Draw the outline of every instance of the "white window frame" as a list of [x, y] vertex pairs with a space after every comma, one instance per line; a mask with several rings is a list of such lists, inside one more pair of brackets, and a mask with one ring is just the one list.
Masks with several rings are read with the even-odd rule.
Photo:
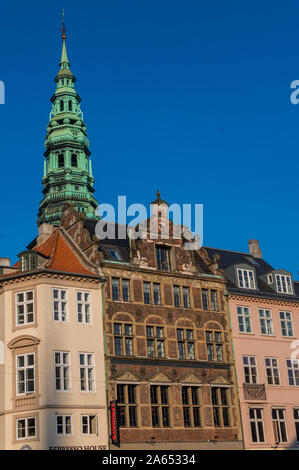
[[[294, 337], [294, 330], [293, 325], [292, 316], [291, 312], [287, 311], [279, 311], [279, 315], [281, 328], [281, 333], [283, 337]], [[291, 323], [292, 335], [290, 335], [288, 334], [289, 332], [288, 323]], [[285, 329], [287, 334], [286, 335], [283, 334], [283, 330], [284, 329]], [[289, 314], [290, 318], [286, 318], [286, 314]], [[285, 326], [284, 328], [282, 322], [284, 322]], [[283, 314], [283, 319], [282, 317]]]
[[[243, 369], [244, 377], [244, 383], [247, 384], [258, 384], [259, 382], [258, 370], [256, 356], [250, 355], [243, 355], [242, 360]], [[249, 369], [249, 377], [250, 381], [248, 382], [246, 382], [245, 366], [246, 367]], [[253, 379], [252, 369], [255, 368], [256, 372], [256, 382], [253, 382], [252, 377]], [[244, 358], [247, 358], [248, 360], [248, 364], [245, 364], [244, 362]], [[251, 359], [254, 359], [254, 364], [251, 364]]]
[[[273, 323], [271, 310], [267, 309], [259, 309], [259, 317], [260, 323], [261, 335], [266, 336], [274, 336], [274, 327]], [[263, 334], [262, 327], [262, 321], [263, 321], [266, 332], [264, 333]]]
[[[54, 351], [54, 373], [55, 387], [55, 391], [60, 392], [70, 392], [71, 390], [71, 369], [70, 352], [66, 351]], [[68, 372], [68, 378], [67, 376], [68, 384], [68, 388], [64, 388], [65, 377], [64, 372], [66, 369]], [[57, 388], [57, 380], [58, 378], [60, 382], [63, 386], [62, 388]], [[60, 358], [60, 362], [56, 364], [56, 354], [59, 354]], [[68, 363], [64, 363], [63, 361], [64, 357], [62, 356], [67, 355], [68, 359]], [[59, 367], [59, 377], [57, 377], [56, 372], [56, 371]]]
[[[263, 408], [250, 406], [249, 409], [249, 420], [251, 436], [251, 442], [256, 443], [265, 443], [266, 441], [265, 429], [264, 425], [264, 421]], [[262, 442], [260, 439], [258, 428], [258, 423], [260, 422], [262, 423], [263, 435], [264, 439]], [[254, 441], [253, 439], [251, 427], [251, 423], [254, 423], [256, 432], [257, 440], [258, 441]], [[257, 409], [261, 411], [261, 418], [258, 418], [256, 415], [256, 411]], [[250, 410], [254, 410], [254, 418], [251, 418], [250, 415]]]
[[[287, 372], [288, 376], [288, 385], [291, 387], [298, 387], [299, 385], [299, 373], [298, 371], [298, 375], [297, 380], [298, 378], [298, 384], [296, 384], [296, 379], [295, 372], [296, 370], [299, 371], [299, 362], [298, 359], [286, 359]], [[294, 384], [290, 384], [289, 370], [290, 371], [292, 371], [292, 378], [294, 382]], [[291, 364], [291, 368], [288, 364], [289, 361]]]
[[[35, 416], [28, 417], [21, 418], [17, 418], [16, 421], [16, 440], [35, 439], [37, 436], [37, 432], [36, 434], [37, 428], [37, 421]], [[18, 422], [20, 421], [25, 421], [25, 436], [23, 437], [18, 437]], [[28, 423], [29, 419], [33, 419], [34, 421], [34, 428], [35, 434], [29, 436], [28, 433]]]
[[[281, 385], [281, 381], [279, 367], [279, 363], [277, 358], [268, 356], [266, 357], [265, 358], [265, 365], [266, 373], [267, 385], [272, 386], [279, 386]], [[267, 369], [270, 369], [271, 371], [271, 376], [273, 380], [273, 382], [271, 385], [268, 381]], [[274, 383], [274, 379], [275, 375], [274, 374], [274, 370], [277, 370], [278, 374], [279, 383], [277, 384]], [[267, 359], [270, 360], [270, 366], [268, 366], [266, 365], [266, 361]], [[273, 366], [273, 360], [277, 361], [277, 367]]]
[[[98, 435], [98, 418], [97, 414], [83, 414], [85, 415], [81, 415], [81, 434], [84, 436], [93, 436]], [[90, 423], [90, 419], [91, 417], [95, 417], [96, 423], [96, 429], [95, 433], [92, 433], [91, 430]], [[83, 432], [83, 425], [84, 427], [83, 420], [85, 418], [87, 418], [87, 424], [88, 432], [86, 433]]]
[[[91, 298], [91, 293], [88, 291], [76, 291], [77, 312], [77, 322], [80, 324], [88, 324], [86, 325], [92, 324], [92, 319]], [[81, 312], [81, 316], [82, 318], [80, 322], [79, 320], [79, 306], [80, 304], [82, 309]], [[78, 298], [78, 294], [81, 294], [82, 298], [80, 301]], [[86, 312], [86, 306], [90, 307], [88, 312]], [[88, 295], [88, 300], [84, 300], [86, 295]]]
[[[80, 388], [80, 392], [85, 393], [93, 393], [96, 391], [95, 372], [95, 368], [94, 353], [88, 352], [79, 352], [79, 374]], [[91, 370], [91, 376], [92, 374], [91, 383], [92, 386], [90, 388], [89, 370]], [[80, 357], [83, 356], [84, 358], [84, 362], [82, 365], [80, 362]], [[82, 390], [82, 381], [84, 381], [86, 388]], [[88, 356], [92, 357], [91, 358], [91, 364], [88, 364]], [[83, 378], [81, 378], [81, 370], [83, 371], [84, 370]]]
[[[285, 427], [286, 441], [278, 440], [279, 445], [280, 444], [282, 443], [286, 443], [289, 441], [288, 437], [287, 426], [285, 409], [284, 408], [276, 407], [272, 407], [271, 412], [271, 417], [273, 425], [275, 422], [276, 429], [278, 436], [276, 437], [280, 438], [281, 436], [281, 428], [280, 423], [284, 423]], [[282, 420], [279, 416], [275, 418], [273, 418], [272, 413], [275, 409], [276, 413], [276, 417], [277, 415], [277, 411], [283, 411], [283, 418]]]
[[[67, 289], [56, 288], [52, 288], [52, 300], [53, 314], [53, 318], [54, 322], [60, 322], [65, 323], [63, 322], [68, 322], [69, 317], [68, 312], [68, 293]], [[56, 299], [54, 296], [54, 291], [58, 291], [58, 296]], [[65, 292], [65, 298], [61, 298], [61, 292]], [[62, 303], [65, 303], [65, 311], [62, 311]], [[58, 319], [55, 319], [55, 314], [56, 310], [58, 313]], [[58, 305], [57, 311], [54, 307], [56, 301]]]
[[[21, 396], [28, 395], [36, 393], [35, 386], [36, 385], [35, 378], [35, 355], [34, 351], [29, 353], [16, 355], [16, 394], [17, 396]], [[27, 388], [27, 370], [29, 369], [33, 369], [33, 391], [28, 391]], [[24, 387], [25, 391], [21, 393], [19, 392], [18, 391], [18, 386], [20, 382], [18, 379], [18, 372], [22, 370], [24, 370]], [[33, 356], [34, 360], [34, 361], [33, 365], [27, 365], [27, 357], [29, 356]], [[19, 368], [18, 363], [18, 358], [20, 357], [24, 357], [24, 366]]]
[[275, 274], [276, 288], [276, 289], [278, 293], [289, 294], [293, 294], [293, 290], [291, 276], [282, 274]]
[[[253, 334], [252, 328], [251, 317], [251, 312], [249, 307], [245, 306], [237, 306], [237, 317], [238, 321], [239, 333], [244, 334]], [[244, 331], [241, 331], [240, 326], [240, 318], [242, 319], [244, 328]], [[247, 331], [246, 325], [249, 325], [250, 327], [250, 331]], [[250, 319], [249, 320], [249, 323], [246, 323], [246, 318]], [[244, 311], [247, 309], [248, 313]]]
[[[59, 436], [72, 436], [73, 434], [72, 415], [70, 414], [57, 414], [56, 417], [56, 435]], [[58, 418], [61, 417], [62, 419], [62, 427], [63, 431], [62, 433], [58, 433]], [[66, 419], [69, 418], [70, 418], [70, 428], [71, 432], [70, 433], [66, 432]]]
[[256, 289], [256, 287], [254, 271], [249, 269], [241, 268], [237, 268], [237, 275], [239, 288], [254, 289]]
[[[28, 291], [24, 291], [15, 293], [15, 318], [16, 326], [22, 326], [34, 324], [35, 320], [35, 301], [34, 290], [26, 290]], [[24, 307], [24, 311], [22, 315], [24, 316], [24, 323], [19, 323], [19, 318], [18, 309], [19, 305]], [[29, 305], [30, 304], [34, 305], [33, 306], [33, 311], [31, 312], [27, 312], [27, 305]], [[18, 299], [18, 295], [22, 295], [24, 296], [24, 300], [22, 302], [18, 302], [17, 297]], [[32, 299], [30, 300], [25, 300], [27, 295], [27, 294], [32, 293]], [[28, 315], [32, 315], [33, 316], [33, 320], [31, 321], [27, 321], [27, 317]]]

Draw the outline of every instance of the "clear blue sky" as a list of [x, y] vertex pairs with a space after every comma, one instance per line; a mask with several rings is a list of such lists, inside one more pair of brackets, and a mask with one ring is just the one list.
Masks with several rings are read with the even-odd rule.
[[0, 79], [6, 84], [6, 105], [0, 105], [1, 207], [0, 256], [11, 256], [14, 260], [36, 234], [36, 215], [41, 198], [44, 142], [54, 84], [61, 52], [61, 8], [65, 7], [65, 18], [68, 36], [67, 45], [71, 68], [77, 79], [77, 90], [82, 98], [82, 106], [90, 140], [98, 202], [116, 203], [117, 195], [127, 195], [128, 203], [138, 202], [148, 204], [154, 199], [157, 187], [168, 203], [204, 203], [204, 245], [246, 252], [248, 239], [259, 238], [265, 259], [276, 267], [290, 270], [298, 277], [298, 238], [299, 228], [298, 205], [299, 107], [290, 104], [290, 82], [299, 78], [299, 1], [255, 0], [248, 2], [215, 0], [211, 2], [199, 0], [153, 0], [149, 2], [133, 0], [89, 1], [53, 1], [49, 3], [37, 2], [6, 2], [1, 5], [0, 56]]

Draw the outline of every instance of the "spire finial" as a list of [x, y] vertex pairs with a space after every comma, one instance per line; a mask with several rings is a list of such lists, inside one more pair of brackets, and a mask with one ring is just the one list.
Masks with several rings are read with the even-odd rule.
[[62, 39], [65, 40], [66, 38], [66, 30], [64, 22], [64, 7], [62, 10]]

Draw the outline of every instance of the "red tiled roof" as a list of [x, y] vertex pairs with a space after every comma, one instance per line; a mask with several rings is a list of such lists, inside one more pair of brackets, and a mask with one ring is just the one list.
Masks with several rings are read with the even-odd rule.
[[35, 248], [37, 252], [47, 257], [50, 257], [50, 260], [46, 262], [45, 267], [48, 269], [73, 273], [80, 274], [95, 275], [95, 273], [86, 269], [82, 264], [79, 259], [66, 242], [60, 233], [59, 229], [55, 229], [53, 233], [42, 245], [37, 248]]
[[[50, 270], [85, 275], [90, 275], [95, 276], [95, 273], [85, 268], [78, 257], [70, 247], [61, 234], [58, 228], [55, 228], [52, 234], [41, 246], [33, 248], [36, 251], [47, 258], [43, 267]], [[8, 277], [14, 274], [19, 274], [20, 270], [14, 271], [8, 274], [2, 275], [0, 277]], [[19, 260], [14, 266], [15, 268], [19, 268], [20, 264]]]

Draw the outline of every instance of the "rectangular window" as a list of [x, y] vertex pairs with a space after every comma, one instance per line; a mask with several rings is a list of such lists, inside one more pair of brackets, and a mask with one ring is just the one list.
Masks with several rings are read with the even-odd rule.
[[293, 292], [291, 278], [290, 276], [283, 275], [279, 274], [275, 274], [276, 284], [277, 288], [277, 292], [281, 293], [285, 293], [292, 294]]
[[156, 247], [157, 269], [161, 271], [170, 271], [170, 258], [169, 253], [170, 249], [162, 246], [156, 246]]
[[211, 295], [211, 302], [212, 310], [214, 311], [218, 311], [218, 305], [217, 296], [217, 292], [216, 290], [212, 290], [210, 291]]
[[137, 405], [138, 407], [137, 398], [137, 386], [132, 384], [117, 384], [117, 396], [119, 412], [120, 420], [120, 427], [138, 427], [137, 412]]
[[294, 386], [299, 386], [299, 363], [297, 359], [288, 359], [286, 360], [288, 375], [289, 385]]
[[279, 373], [278, 362], [276, 358], [272, 358], [266, 357], [265, 360], [266, 371], [267, 377], [267, 381], [269, 385], [280, 385], [280, 377]]
[[257, 368], [255, 356], [243, 356], [243, 361], [244, 373], [245, 383], [248, 384], [257, 384], [258, 382]]
[[79, 368], [80, 386], [80, 390], [86, 392], [91, 392], [95, 391], [95, 378], [94, 357], [94, 353], [79, 353]]
[[70, 415], [56, 415], [56, 431], [57, 435], [71, 435], [72, 433], [72, 416]]
[[35, 357], [34, 353], [28, 353], [30, 354], [20, 355], [16, 356], [16, 395], [23, 395], [33, 393], [35, 392]]
[[230, 392], [228, 388], [222, 387], [212, 387], [211, 391], [212, 397], [212, 401], [214, 421], [214, 427], [230, 427], [230, 413], [229, 409], [230, 403], [230, 398], [229, 396]]
[[244, 307], [238, 306], [237, 309], [238, 322], [239, 328], [239, 332], [244, 333], [252, 333], [250, 311], [248, 307]]
[[274, 434], [275, 438], [275, 442], [280, 443], [287, 442], [287, 436], [285, 418], [285, 410], [281, 409], [272, 409], [272, 415]]
[[153, 288], [154, 300], [154, 304], [156, 305], [160, 305], [161, 303], [160, 285], [159, 283], [153, 283]]
[[120, 300], [120, 280], [117, 278], [112, 278], [112, 300]]
[[54, 321], [64, 322], [68, 320], [67, 307], [67, 291], [62, 289], [54, 289], [52, 290], [53, 302], [53, 309]]
[[213, 331], [206, 331], [207, 356], [209, 361], [223, 361], [223, 345], [222, 334], [221, 332]]
[[181, 359], [195, 359], [195, 354], [194, 337], [193, 330], [190, 329], [178, 328], [177, 331], [178, 356]]
[[97, 433], [97, 416], [95, 415], [82, 415], [81, 418], [82, 434], [87, 435], [85, 434], [92, 435], [96, 435]]
[[240, 288], [255, 289], [255, 283], [254, 274], [252, 270], [241, 269], [237, 269], [239, 285]]
[[180, 287], [175, 285], [173, 286], [174, 298], [174, 304], [176, 307], [180, 307], [181, 306], [181, 302]]
[[15, 294], [16, 321], [16, 325], [20, 326], [21, 325], [25, 325], [29, 324], [34, 323], [34, 291], [26, 291], [24, 292], [19, 292]]
[[133, 347], [133, 325], [131, 324], [114, 323], [114, 351], [116, 355], [122, 355], [131, 356], [134, 354]]
[[263, 419], [263, 410], [260, 408], [250, 408], [249, 410], [250, 426], [251, 430], [252, 442], [257, 443], [261, 443], [265, 442], [264, 424]]
[[27, 417], [29, 418], [18, 419], [16, 420], [17, 434], [17, 440], [32, 438], [36, 437], [36, 419], [32, 417]]
[[127, 279], [122, 279], [122, 287], [123, 297], [123, 301], [129, 302], [130, 300], [130, 281]]
[[202, 307], [204, 310], [208, 310], [209, 308], [208, 291], [207, 289], [203, 289], [201, 290], [202, 296]]
[[294, 409], [293, 412], [294, 421], [296, 434], [296, 439], [298, 443], [299, 441], [299, 409]]
[[148, 357], [165, 357], [165, 352], [164, 335], [164, 331], [163, 327], [147, 326], [146, 325], [147, 345], [147, 351]]
[[56, 351], [54, 353], [55, 375], [55, 382], [56, 390], [61, 391], [70, 391], [70, 353], [66, 352]]
[[189, 287], [184, 287], [182, 288], [183, 292], [183, 302], [184, 308], [190, 308], [190, 292]]
[[144, 303], [147, 304], [151, 304], [151, 286], [150, 282], [143, 282], [144, 298]]
[[86, 292], [77, 292], [77, 318], [79, 323], [91, 323], [91, 314], [90, 297], [90, 293]]
[[282, 336], [287, 337], [292, 337], [294, 336], [292, 320], [292, 317], [290, 312], [285, 312], [281, 311], [280, 314], [280, 320], [281, 324]]
[[200, 427], [201, 423], [200, 419], [199, 394], [199, 387], [193, 386], [182, 386], [182, 401], [183, 407], [184, 427]]
[[169, 427], [170, 423], [169, 406], [164, 406], [169, 404], [169, 399], [168, 395], [169, 387], [161, 385], [150, 385], [150, 392], [152, 408], [152, 427]]
[[259, 315], [261, 331], [261, 334], [266, 335], [271, 335], [271, 337], [274, 333], [271, 311], [266, 309], [259, 309]]

